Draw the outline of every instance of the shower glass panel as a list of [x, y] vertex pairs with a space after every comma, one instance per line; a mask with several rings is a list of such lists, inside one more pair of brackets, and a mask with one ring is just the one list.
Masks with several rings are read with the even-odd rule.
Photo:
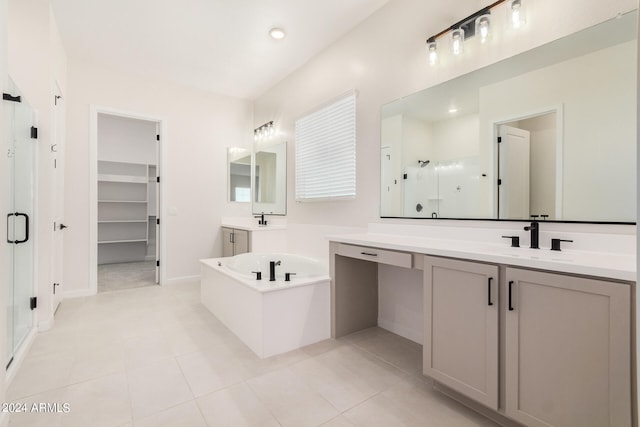
[[6, 216], [7, 240], [9, 247], [9, 276], [7, 302], [7, 335], [8, 345], [7, 364], [10, 364], [13, 358], [33, 326], [33, 316], [31, 308], [31, 298], [34, 294], [33, 267], [33, 243], [32, 230], [34, 195], [34, 170], [35, 140], [31, 134], [34, 115], [33, 110], [22, 96], [14, 83], [10, 80], [8, 90], [13, 100], [5, 100], [5, 118], [8, 125], [7, 152], [10, 159], [10, 164], [8, 180], [10, 187], [9, 211]]

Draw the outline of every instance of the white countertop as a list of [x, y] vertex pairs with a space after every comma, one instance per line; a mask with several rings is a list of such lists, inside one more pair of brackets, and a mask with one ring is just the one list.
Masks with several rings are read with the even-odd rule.
[[552, 251], [548, 248], [532, 249], [527, 247], [511, 248], [507, 240], [502, 244], [488, 243], [450, 239], [441, 239], [388, 234], [364, 233], [360, 234], [332, 235], [327, 237], [329, 241], [401, 251], [472, 260], [506, 265], [590, 276], [636, 282], [636, 258], [635, 254], [630, 255], [565, 249], [561, 251]]
[[258, 220], [256, 218], [255, 223], [243, 222], [222, 222], [221, 226], [223, 227], [243, 230], [250, 231], [267, 231], [282, 230], [286, 229], [286, 225], [278, 224], [273, 224], [269, 223], [265, 226], [259, 225], [257, 223]]

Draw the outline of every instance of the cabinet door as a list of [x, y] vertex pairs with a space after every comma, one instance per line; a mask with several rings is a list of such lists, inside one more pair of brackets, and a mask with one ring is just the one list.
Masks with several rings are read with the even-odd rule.
[[459, 392], [494, 409], [498, 408], [498, 266], [425, 256], [424, 267], [424, 297], [425, 331], [423, 357], [423, 373]]
[[506, 342], [506, 415], [529, 426], [579, 426], [584, 427], [631, 426], [630, 338], [630, 289], [628, 285], [575, 277], [508, 268], [507, 275]]
[[236, 255], [249, 252], [249, 232], [246, 230], [242, 230], [234, 229], [233, 231], [234, 235], [233, 239], [234, 245], [234, 255]]
[[223, 237], [223, 257], [229, 257], [234, 255], [233, 234], [233, 229], [222, 227]]

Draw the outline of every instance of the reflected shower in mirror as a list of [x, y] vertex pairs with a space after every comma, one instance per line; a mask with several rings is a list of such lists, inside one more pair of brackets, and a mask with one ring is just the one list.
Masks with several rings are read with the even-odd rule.
[[381, 217], [481, 219], [525, 219], [536, 218], [540, 220], [631, 223], [636, 221], [636, 51], [636, 27], [637, 15], [635, 11], [398, 100], [383, 106], [381, 114]]
[[251, 202], [251, 151], [247, 149], [232, 147], [227, 149], [228, 177], [228, 200], [232, 202]]

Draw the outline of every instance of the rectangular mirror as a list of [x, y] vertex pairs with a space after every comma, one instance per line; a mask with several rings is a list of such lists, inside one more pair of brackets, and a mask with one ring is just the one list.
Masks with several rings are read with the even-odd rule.
[[637, 12], [634, 11], [468, 74], [395, 101], [381, 108], [381, 217], [527, 220], [533, 218], [549, 221], [631, 223], [636, 222], [636, 61], [637, 53], [636, 32]]
[[254, 188], [253, 213], [257, 214], [286, 215], [286, 154], [287, 149], [286, 142], [279, 142], [281, 143], [269, 144], [262, 143], [254, 148], [254, 157], [253, 178]]
[[233, 147], [227, 148], [228, 180], [228, 200], [232, 202], [251, 202], [251, 151], [248, 149]]

